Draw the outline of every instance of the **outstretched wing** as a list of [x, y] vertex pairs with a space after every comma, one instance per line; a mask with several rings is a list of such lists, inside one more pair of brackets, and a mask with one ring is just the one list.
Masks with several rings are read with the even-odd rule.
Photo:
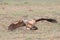
[[24, 22], [22, 21], [21, 23], [19, 20], [19, 22], [15, 24], [16, 23], [13, 23], [8, 26], [8, 30], [11, 30], [12, 31], [19, 27], [25, 26]]
[[56, 23], [58, 22], [54, 19], [48, 18], [50, 19], [46, 18], [39, 18], [41, 19], [37, 19], [36, 22], [37, 22], [44, 20], [52, 23]]

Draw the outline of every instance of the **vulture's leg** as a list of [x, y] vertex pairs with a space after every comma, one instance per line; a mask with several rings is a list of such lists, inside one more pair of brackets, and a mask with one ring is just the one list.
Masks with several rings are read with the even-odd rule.
[[31, 29], [30, 27], [30, 30], [37, 30], [39, 29], [35, 26], [34, 25]]

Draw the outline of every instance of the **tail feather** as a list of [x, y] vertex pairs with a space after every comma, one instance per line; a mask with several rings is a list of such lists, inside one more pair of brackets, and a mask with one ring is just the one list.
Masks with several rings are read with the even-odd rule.
[[48, 21], [49, 22], [56, 23], [58, 22], [54, 19], [52, 19], [40, 18], [41, 19], [37, 19], [36, 22], [38, 22], [44, 20]]

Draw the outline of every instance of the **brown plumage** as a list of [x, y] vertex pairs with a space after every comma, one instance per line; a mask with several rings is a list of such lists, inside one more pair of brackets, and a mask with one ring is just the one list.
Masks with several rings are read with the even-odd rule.
[[51, 19], [44, 18], [40, 18], [42, 19], [37, 19], [36, 22], [38, 22], [44, 20], [52, 23], [56, 23], [58, 22], [54, 19], [49, 18]]
[[35, 26], [36, 22], [38, 22], [44, 20], [52, 23], [56, 23], [58, 22], [54, 19], [51, 19], [41, 18], [39, 19], [33, 19], [26, 22], [23, 21], [25, 20], [19, 21], [17, 21], [19, 22], [15, 24], [13, 23], [9, 25], [8, 30], [12, 30], [11, 31], [16, 29], [17, 28], [25, 26], [25, 27], [30, 29], [31, 30], [35, 30], [39, 29]]
[[24, 22], [22, 21], [23, 22], [17, 21], [19, 22], [15, 24], [13, 23], [9, 25], [8, 30], [11, 30], [12, 31], [19, 27], [24, 26], [25, 26]]

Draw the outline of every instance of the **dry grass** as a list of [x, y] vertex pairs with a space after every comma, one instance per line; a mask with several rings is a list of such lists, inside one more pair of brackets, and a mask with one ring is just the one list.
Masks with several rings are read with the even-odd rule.
[[[40, 3], [37, 3], [42, 5], [33, 5], [33, 1], [31, 6], [31, 4], [27, 4], [26, 1], [24, 5], [20, 5], [14, 4], [16, 5], [13, 4], [12, 6], [6, 3], [4, 4], [0, 4], [0, 40], [60, 40], [60, 6], [58, 2], [56, 4], [54, 3], [53, 5], [53, 3], [46, 5], [45, 3], [44, 5]], [[57, 20], [59, 22], [57, 23], [53, 23], [45, 22], [47, 21], [37, 23], [36, 25], [39, 29], [35, 31], [27, 30], [23, 28], [19, 28], [14, 31], [8, 31], [8, 26], [13, 22], [19, 20], [20, 15], [21, 16], [24, 16], [25, 20], [26, 19], [37, 18], [42, 18], [42, 17], [46, 18], [44, 17], [48, 18], [52, 18]], [[27, 14], [28, 16], [29, 17], [25, 17]], [[28, 0], [28, 2], [29, 2], [29, 1]]]

